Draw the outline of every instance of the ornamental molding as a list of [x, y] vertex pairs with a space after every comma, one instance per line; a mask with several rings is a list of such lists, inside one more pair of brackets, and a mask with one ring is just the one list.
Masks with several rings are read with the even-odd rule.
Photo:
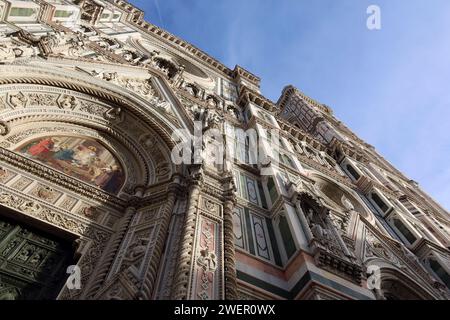
[[327, 106], [309, 97], [295, 87], [291, 85], [284, 87], [282, 94], [277, 102], [277, 105], [280, 109], [279, 114], [281, 114], [286, 106], [287, 101], [288, 102], [292, 95], [296, 95], [300, 97], [303, 101], [305, 101], [309, 104], [318, 109], [327, 115], [331, 115], [333, 114], [331, 109]]
[[237, 105], [243, 108], [250, 102], [272, 113], [276, 112], [277, 108], [275, 104], [271, 101], [263, 96], [259, 93], [245, 86], [243, 86], [240, 92], [239, 97], [237, 103]]
[[366, 266], [371, 261], [371, 257], [376, 256], [381, 258], [397, 268], [400, 272], [410, 275], [408, 276], [419, 281], [432, 292], [438, 296], [441, 294], [437, 293], [433, 287], [435, 281], [416, 256], [412, 253], [401, 243], [380, 232], [365, 219], [361, 217], [364, 226], [365, 236], [363, 243], [364, 249], [363, 261]]
[[151, 112], [132, 96], [126, 92], [118, 92], [117, 86], [110, 88], [107, 82], [98, 80], [91, 77], [85, 77], [66, 70], [65, 73], [55, 70], [49, 71], [45, 70], [41, 67], [9, 66], [0, 66], [0, 85], [23, 83], [21, 84], [38, 84], [68, 89], [87, 94], [109, 103], [120, 106], [129, 111], [140, 119], [148, 123], [151, 128], [159, 134], [170, 150], [176, 144], [171, 138], [171, 132], [174, 130], [161, 117], [161, 121], [156, 121], [160, 119], [160, 117]]
[[170, 46], [171, 49], [175, 49], [182, 54], [187, 53], [189, 54], [189, 58], [194, 59], [200, 63], [210, 67], [217, 72], [231, 80], [240, 76], [254, 85], [259, 86], [260, 79], [248, 71], [239, 66], [237, 66], [232, 70], [194, 46], [174, 35], [144, 20], [143, 12], [127, 2], [122, 0], [114, 0], [115, 5], [129, 13], [128, 18], [128, 22], [139, 28], [140, 30], [154, 38]]

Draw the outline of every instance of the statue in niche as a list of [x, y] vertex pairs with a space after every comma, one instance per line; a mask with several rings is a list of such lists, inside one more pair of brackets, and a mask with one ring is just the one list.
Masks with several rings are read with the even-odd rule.
[[238, 119], [238, 114], [239, 114], [237, 109], [232, 105], [228, 105], [226, 108], [227, 112], [236, 119]]
[[212, 108], [216, 108], [218, 104], [215, 98], [211, 96], [208, 96], [206, 100], [208, 106]]
[[307, 212], [306, 216], [308, 221], [311, 232], [316, 239], [324, 244], [325, 244], [332, 240], [332, 237], [329, 230], [326, 227], [321, 218], [316, 215], [314, 210], [310, 207], [308, 209], [307, 207]]
[[134, 56], [132, 52], [127, 50], [125, 51], [124, 51], [122, 56], [126, 61], [131, 62], [133, 60]]
[[213, 128], [218, 128], [221, 121], [222, 120], [220, 116], [214, 111], [210, 109], [206, 109], [205, 127], [208, 129]]
[[197, 97], [197, 96], [199, 92], [198, 88], [191, 84], [187, 84], [184, 88], [184, 90], [188, 92], [191, 95], [195, 97]]
[[180, 71], [178, 67], [172, 62], [166, 59], [159, 57], [158, 57], [153, 60], [153, 66], [157, 68], [158, 69], [170, 79], [171, 79]]
[[341, 202], [344, 206], [346, 210], [346, 212], [350, 212], [354, 211], [354, 207], [351, 201], [343, 194], [341, 198]]
[[192, 104], [189, 109], [193, 115], [195, 121], [199, 121], [204, 117], [202, 116], [205, 110], [205, 109], [196, 104]]

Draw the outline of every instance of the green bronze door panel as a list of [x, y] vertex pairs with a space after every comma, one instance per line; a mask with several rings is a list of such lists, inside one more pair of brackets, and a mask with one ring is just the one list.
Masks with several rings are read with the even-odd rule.
[[38, 299], [55, 299], [67, 278], [66, 270], [68, 265], [72, 264], [73, 251], [71, 247], [70, 243], [56, 239], [50, 236], [23, 226], [17, 223], [0, 218], [0, 300], [5, 299], [16, 299], [25, 300]]

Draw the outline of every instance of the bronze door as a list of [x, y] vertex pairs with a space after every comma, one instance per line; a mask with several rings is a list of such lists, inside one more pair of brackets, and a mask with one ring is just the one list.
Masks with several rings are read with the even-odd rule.
[[65, 282], [68, 276], [66, 269], [72, 262], [73, 251], [69, 242], [59, 240], [44, 233], [33, 230], [18, 223], [6, 220], [0, 217], [0, 300], [30, 300], [55, 299]]

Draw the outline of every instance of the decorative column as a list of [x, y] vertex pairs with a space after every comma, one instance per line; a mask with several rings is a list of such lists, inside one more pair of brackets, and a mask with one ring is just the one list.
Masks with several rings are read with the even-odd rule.
[[162, 253], [167, 239], [172, 214], [177, 197], [177, 196], [181, 191], [181, 178], [177, 173], [173, 178], [167, 189], [168, 193], [166, 202], [162, 210], [159, 228], [155, 237], [155, 245], [151, 260], [147, 268], [145, 279], [141, 285], [138, 295], [138, 299], [150, 299], [153, 293], [158, 273], [158, 269], [161, 262]]
[[198, 203], [201, 186], [203, 183], [202, 165], [194, 165], [191, 173], [189, 201], [185, 217], [184, 228], [178, 255], [178, 269], [175, 275], [172, 291], [172, 299], [177, 300], [187, 299], [188, 293], [188, 285], [192, 259], [194, 255], [194, 239], [196, 224]]
[[225, 295], [225, 299], [230, 300], [237, 300], [238, 297], [237, 292], [236, 265], [234, 239], [233, 224], [233, 211], [236, 203], [235, 188], [233, 177], [229, 175], [226, 182], [227, 187], [225, 193], [225, 197], [223, 214], [224, 234], [224, 251]]
[[118, 226], [117, 231], [112, 240], [108, 251], [102, 260], [98, 265], [101, 266], [92, 282], [88, 285], [84, 295], [82, 295], [82, 298], [92, 298], [97, 292], [103, 283], [104, 283], [108, 273], [113, 263], [122, 242], [134, 216], [136, 212], [135, 206], [130, 206], [125, 210], [125, 214], [122, 220]]
[[312, 243], [311, 242], [314, 237], [310, 230], [308, 222], [305, 216], [301, 207], [301, 205], [298, 194], [297, 196], [296, 194], [294, 204], [295, 204], [298, 215], [299, 218], [302, 225], [303, 230], [306, 236], [308, 243]]

